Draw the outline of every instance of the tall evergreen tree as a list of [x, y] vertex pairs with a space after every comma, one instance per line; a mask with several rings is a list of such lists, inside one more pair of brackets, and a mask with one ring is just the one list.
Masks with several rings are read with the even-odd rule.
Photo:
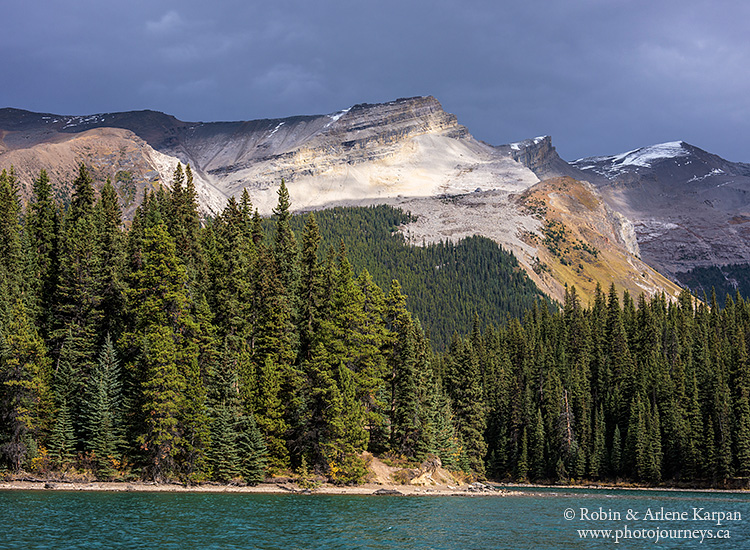
[[[133, 319], [130, 329], [121, 339], [128, 358], [129, 375], [138, 388], [134, 400], [138, 438], [148, 474], [155, 479], [162, 480], [178, 475], [193, 475], [204, 451], [205, 441], [195, 439], [205, 421], [202, 381], [197, 365], [199, 350], [196, 339], [200, 337], [200, 327], [191, 314], [189, 298], [186, 292], [187, 277], [184, 266], [178, 261], [173, 240], [162, 223], [144, 229], [139, 269], [132, 273], [128, 291], [128, 300]], [[188, 461], [178, 464], [178, 457]]]
[[60, 239], [59, 274], [55, 295], [55, 307], [52, 332], [53, 354], [56, 361], [65, 361], [72, 372], [70, 379], [75, 386], [58, 391], [66, 396], [65, 405], [72, 418], [77, 439], [81, 439], [83, 431], [84, 394], [79, 386], [85, 385], [96, 363], [97, 347], [104, 336], [101, 331], [104, 314], [102, 307], [102, 258], [97, 235], [94, 208], [95, 197], [92, 180], [83, 162], [79, 168], [78, 178], [73, 182], [74, 190], [70, 206], [65, 215]]
[[300, 299], [299, 324], [300, 344], [300, 358], [309, 360], [315, 332], [319, 327], [320, 319], [320, 310], [323, 297], [322, 274], [321, 266], [318, 257], [318, 250], [321, 239], [320, 231], [313, 213], [308, 216], [303, 235], [302, 246], [299, 293]]
[[387, 307], [386, 315], [388, 328], [391, 332], [388, 367], [389, 367], [388, 379], [390, 387], [390, 415], [391, 428], [390, 443], [393, 451], [413, 457], [418, 437], [419, 402], [417, 396], [417, 385], [419, 381], [417, 377], [415, 338], [411, 316], [406, 309], [406, 304], [399, 282], [393, 279], [386, 301]]
[[178, 163], [173, 175], [169, 197], [165, 198], [166, 206], [166, 222], [174, 242], [177, 255], [185, 267], [188, 279], [193, 286], [199, 286], [204, 272], [204, 260], [201, 248], [200, 231], [200, 217], [198, 209], [198, 198], [190, 164], [186, 165], [183, 172], [182, 166]]
[[282, 399], [282, 374], [279, 365], [275, 363], [272, 357], [268, 355], [258, 371], [258, 393], [254, 413], [256, 421], [260, 430], [265, 436], [268, 453], [268, 466], [272, 471], [279, 472], [289, 469], [289, 452], [286, 446], [286, 438], [289, 427], [284, 416], [284, 403]]
[[452, 378], [449, 382], [453, 395], [456, 427], [467, 457], [467, 464], [471, 471], [483, 478], [485, 472], [484, 460], [487, 453], [487, 447], [483, 436], [486, 426], [486, 414], [482, 390], [479, 382], [480, 378], [478, 365], [470, 343], [458, 340], [458, 346], [455, 350], [455, 363], [452, 370]]
[[124, 283], [125, 245], [122, 229], [122, 214], [119, 204], [116, 190], [108, 179], [101, 190], [100, 197], [95, 207], [95, 227], [98, 249], [100, 256], [100, 273], [98, 283], [100, 287], [100, 309], [106, 313], [103, 317], [99, 330], [102, 334], [117, 334], [122, 330], [125, 289]]
[[239, 434], [237, 442], [238, 454], [240, 462], [240, 473], [247, 484], [254, 485], [261, 482], [265, 479], [267, 463], [266, 461], [267, 451], [262, 435], [256, 424], [252, 414], [245, 414], [240, 417], [238, 429]]
[[300, 268], [298, 259], [299, 253], [295, 236], [291, 226], [291, 204], [288, 190], [283, 179], [282, 179], [278, 193], [278, 203], [273, 212], [276, 217], [276, 228], [274, 236], [274, 246], [273, 251], [282, 287], [285, 291], [292, 311], [293, 319], [297, 315], [297, 287], [299, 283]]
[[123, 436], [120, 432], [122, 424], [121, 414], [122, 410], [121, 381], [119, 363], [111, 338], [107, 335], [96, 366], [89, 379], [86, 391], [87, 395], [85, 424], [86, 430], [86, 448], [93, 454], [93, 460], [98, 477], [106, 479], [117, 475], [116, 465], [120, 458], [120, 452], [123, 445]]
[[52, 188], [46, 170], [42, 169], [38, 177], [32, 183], [32, 197], [27, 207], [25, 226], [25, 242], [27, 247], [28, 265], [26, 277], [30, 287], [34, 316], [43, 336], [47, 336], [50, 328], [50, 318], [57, 273], [57, 246], [59, 225], [58, 210], [52, 198]]

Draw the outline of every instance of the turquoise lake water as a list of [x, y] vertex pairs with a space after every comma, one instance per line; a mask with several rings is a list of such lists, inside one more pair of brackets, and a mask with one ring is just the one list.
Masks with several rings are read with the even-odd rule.
[[[507, 497], [438, 497], [282, 495], [208, 493], [117, 493], [45, 491], [0, 491], [0, 549], [7, 549], [269, 549], [434, 549], [457, 550], [486, 549], [653, 548], [699, 548], [750, 549], [750, 494], [715, 494], [683, 492], [548, 490], [542, 493]], [[597, 530], [598, 539], [592, 540], [593, 532], [582, 530]]]

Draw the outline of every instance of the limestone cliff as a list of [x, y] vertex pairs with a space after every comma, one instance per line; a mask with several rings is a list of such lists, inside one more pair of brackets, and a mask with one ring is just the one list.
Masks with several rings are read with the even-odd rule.
[[251, 128], [230, 127], [203, 124], [187, 131], [179, 147], [170, 148], [166, 152], [192, 163], [200, 173], [228, 196], [237, 195], [246, 187], [262, 212], [270, 212], [276, 200], [276, 190], [282, 178], [286, 181], [296, 208], [308, 208], [329, 204], [399, 196], [425, 196], [472, 191], [478, 187], [524, 189], [538, 180], [533, 173], [491, 147], [472, 138], [466, 129], [432, 97], [417, 97], [375, 105], [362, 104], [325, 116], [260, 121]]

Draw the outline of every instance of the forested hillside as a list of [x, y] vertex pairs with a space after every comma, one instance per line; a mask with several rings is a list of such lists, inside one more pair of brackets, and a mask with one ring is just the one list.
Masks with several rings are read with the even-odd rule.
[[[497, 479], [567, 480], [576, 479], [725, 483], [731, 476], [750, 476], [750, 371], [746, 349], [750, 331], [750, 304], [739, 297], [721, 309], [715, 304], [695, 304], [687, 291], [676, 304], [658, 296], [648, 300], [598, 291], [590, 308], [582, 305], [571, 287], [561, 310], [538, 300], [521, 319], [497, 319], [484, 330], [478, 314], [459, 325], [446, 353], [434, 353], [420, 322], [411, 315], [400, 283], [393, 279], [379, 287], [367, 269], [351, 267], [350, 253], [377, 270], [390, 261], [430, 273], [454, 260], [454, 278], [461, 278], [460, 245], [422, 249], [420, 261], [402, 259], [390, 231], [404, 215], [387, 209], [309, 214], [303, 226], [293, 225], [287, 189], [282, 184], [269, 232], [246, 194], [215, 218], [200, 222], [190, 167], [175, 169], [172, 186], [147, 195], [128, 231], [124, 231], [115, 191], [108, 182], [96, 197], [87, 169], [81, 165], [70, 204], [64, 210], [54, 202], [45, 171], [35, 180], [33, 200], [21, 207], [14, 173], [1, 173], [0, 185], [0, 470], [39, 476], [88, 475], [101, 479], [203, 480], [258, 482], [268, 474], [315, 471], [336, 483], [357, 483], [367, 479], [366, 451], [418, 461], [437, 455], [448, 468]], [[326, 228], [331, 242], [346, 234], [353, 246], [325, 247], [318, 218], [333, 220], [346, 212], [349, 220], [338, 229]], [[486, 272], [471, 280], [494, 277], [483, 240], [475, 240], [472, 270]], [[432, 316], [450, 316], [458, 301], [426, 303]], [[368, 216], [381, 217], [372, 224], [389, 237], [370, 241]], [[494, 282], [497, 293], [513, 292]]]
[[[478, 316], [482, 327], [497, 323], [511, 317], [520, 317], [544, 296], [526, 275], [512, 254], [505, 251], [490, 239], [478, 236], [467, 238], [455, 243], [447, 241], [423, 246], [409, 246], [397, 228], [413, 219], [411, 214], [383, 205], [372, 207], [341, 207], [315, 212], [322, 238], [322, 249], [344, 242], [350, 262], [358, 269], [366, 269], [379, 286], [386, 288], [394, 278], [401, 283], [408, 310], [420, 320], [433, 345], [440, 350], [446, 347], [455, 332], [462, 333], [473, 323], [474, 315]], [[303, 231], [305, 216], [294, 216], [292, 226], [298, 235]]]

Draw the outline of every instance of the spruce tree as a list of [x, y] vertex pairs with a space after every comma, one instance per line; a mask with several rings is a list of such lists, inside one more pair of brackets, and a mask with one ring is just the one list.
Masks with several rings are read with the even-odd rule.
[[177, 259], [174, 243], [163, 224], [158, 223], [144, 229], [138, 268], [131, 274], [128, 292], [128, 303], [132, 318], [130, 329], [120, 338], [128, 359], [127, 368], [136, 388], [133, 403], [138, 419], [135, 423], [138, 442], [143, 453], [144, 467], [149, 476], [157, 480], [163, 480], [179, 475], [192, 476], [203, 454], [205, 442], [195, 439], [205, 421], [202, 381], [197, 363], [199, 350], [195, 340], [200, 338], [200, 327], [193, 318], [186, 289], [187, 278], [184, 266]]
[[321, 266], [318, 257], [318, 250], [321, 239], [319, 228], [316, 222], [314, 214], [310, 213], [305, 226], [302, 243], [300, 281], [299, 289], [300, 301], [299, 323], [300, 345], [300, 358], [309, 360], [315, 331], [318, 330], [320, 310], [323, 294]]
[[406, 308], [405, 300], [398, 281], [394, 280], [387, 298], [387, 319], [392, 334], [389, 357], [389, 374], [391, 389], [391, 447], [395, 452], [408, 456], [414, 456], [415, 450], [419, 435], [419, 403], [417, 390], [418, 378], [415, 334], [411, 317]]
[[255, 419], [261, 432], [265, 437], [268, 454], [268, 468], [274, 472], [280, 472], [290, 468], [289, 452], [286, 446], [286, 438], [289, 427], [284, 416], [284, 403], [282, 399], [282, 373], [279, 365], [275, 363], [272, 357], [268, 355], [258, 371], [258, 380], [257, 401], [254, 411]]
[[55, 292], [52, 329], [53, 353], [56, 362], [66, 360], [72, 371], [71, 379], [74, 386], [61, 391], [67, 395], [66, 405], [72, 418], [77, 439], [83, 440], [83, 428], [84, 393], [79, 391], [91, 375], [96, 363], [97, 349], [104, 337], [101, 332], [104, 315], [102, 308], [102, 258], [99, 243], [94, 208], [95, 197], [92, 180], [84, 164], [80, 164], [78, 178], [73, 182], [74, 190], [69, 209], [65, 212], [60, 240], [59, 275]]
[[599, 407], [594, 419], [592, 450], [590, 457], [588, 474], [593, 479], [600, 479], [605, 471], [606, 457], [605, 425], [603, 412], [601, 407]]
[[615, 428], [612, 439], [612, 444], [610, 456], [610, 470], [613, 476], [618, 477], [622, 474], [622, 438], [618, 423]]
[[534, 422], [532, 427], [528, 453], [529, 457], [529, 470], [532, 479], [541, 479], [545, 478], [546, 464], [544, 453], [545, 445], [544, 426], [541, 409], [537, 409], [536, 414], [533, 420]]
[[518, 456], [516, 463], [515, 476], [516, 480], [521, 481], [525, 481], [527, 478], [529, 470], [528, 453], [528, 440], [526, 427], [524, 426], [521, 432], [520, 441], [518, 448], [519, 449]]
[[49, 455], [55, 467], [63, 471], [67, 471], [71, 466], [75, 457], [76, 436], [74, 430], [72, 408], [67, 398], [56, 396], [54, 417], [48, 441]]
[[239, 379], [237, 371], [237, 358], [225, 339], [225, 345], [219, 361], [211, 373], [208, 385], [209, 417], [211, 442], [207, 452], [208, 463], [214, 479], [228, 481], [240, 475], [241, 466], [238, 441], [240, 436], [240, 419], [242, 415], [242, 406], [239, 390]]
[[[479, 382], [480, 378], [478, 364], [471, 345], [467, 342], [459, 341], [458, 347], [455, 351], [456, 362], [453, 368], [453, 376], [450, 382], [453, 392], [453, 398], [456, 426], [466, 453], [468, 465], [472, 472], [483, 478], [485, 471], [484, 459], [487, 453], [487, 447], [483, 436], [486, 425], [486, 415], [482, 389]], [[527, 465], [528, 463], [528, 449], [527, 451]]]
[[97, 476], [101, 479], [113, 478], [117, 473], [115, 466], [120, 457], [120, 449], [123, 445], [121, 409], [122, 404], [120, 370], [119, 363], [111, 338], [107, 335], [96, 366], [89, 379], [86, 390], [87, 395], [85, 424], [86, 430], [86, 448], [91, 453]]
[[267, 449], [262, 435], [256, 424], [252, 414], [245, 414], [240, 417], [237, 428], [238, 432], [237, 447], [240, 474], [248, 485], [254, 485], [261, 482], [265, 479], [267, 465]]
[[34, 317], [43, 336], [47, 336], [50, 328], [50, 318], [57, 273], [57, 254], [59, 222], [58, 217], [58, 210], [52, 199], [52, 188], [46, 170], [42, 169], [38, 177], [32, 182], [32, 197], [27, 207], [25, 230], [25, 238], [28, 258], [27, 279], [32, 296]]
[[323, 451], [327, 458], [332, 479], [335, 483], [344, 484], [360, 483], [367, 473], [366, 465], [361, 455], [368, 445], [368, 434], [365, 428], [365, 409], [357, 395], [357, 390], [354, 376], [348, 368], [339, 362], [336, 379], [338, 391], [334, 395], [334, 411], [338, 411], [337, 415], [329, 417], [330, 439], [323, 447]]
[[731, 443], [732, 439], [731, 426], [730, 393], [726, 380], [721, 379], [719, 383], [718, 391], [715, 397], [714, 404], [714, 415], [713, 420], [715, 443], [714, 450], [715, 448], [713, 471], [714, 479], [719, 482], [723, 482], [732, 476], [732, 458]]
[[98, 282], [99, 286], [100, 304], [99, 306], [104, 313], [99, 331], [104, 334], [117, 334], [122, 330], [125, 289], [123, 275], [125, 260], [124, 236], [122, 232], [122, 215], [116, 191], [108, 178], [101, 190], [100, 198], [95, 207], [95, 211], [97, 247], [100, 254], [100, 273]]
[[305, 392], [306, 398], [304, 430], [298, 443], [311, 466], [322, 473], [326, 473], [330, 470], [327, 446], [332, 438], [330, 425], [333, 417], [338, 413], [337, 408], [338, 389], [331, 366], [331, 358], [323, 341], [317, 341], [311, 351], [310, 358], [303, 363], [306, 382]]
[[227, 482], [240, 475], [240, 465], [237, 441], [237, 434], [235, 425], [237, 421], [235, 411], [226, 403], [219, 403], [211, 410], [211, 446], [208, 452], [208, 459], [212, 469], [212, 477], [217, 480]]
[[435, 381], [432, 393], [433, 399], [431, 408], [434, 412], [432, 422], [433, 426], [434, 440], [432, 447], [433, 452], [440, 458], [444, 467], [453, 470], [458, 469], [462, 456], [463, 450], [461, 446], [454, 422], [454, 416], [449, 398], [443, 389], [440, 381]]
[[[257, 320], [251, 340], [252, 360], [255, 371], [260, 372], [264, 369], [272, 368], [277, 374], [279, 393], [278, 399], [283, 404], [282, 417], [278, 420], [284, 424], [274, 428], [274, 433], [280, 434], [299, 424], [301, 374], [294, 363], [296, 356], [295, 346], [296, 332], [288, 295], [282, 284], [274, 257], [264, 246], [260, 245], [253, 275], [254, 288], [252, 302], [257, 309]], [[282, 451], [281, 446], [268, 441], [270, 468], [286, 467], [288, 460], [287, 454]], [[256, 410], [256, 422], [267, 437], [270, 433], [260, 410]]]
[[737, 474], [742, 477], [748, 477], [750, 474], [750, 402], [746, 394], [742, 394], [739, 398], [736, 407], [737, 413], [735, 417], [736, 426], [736, 448]]
[[648, 441], [647, 459], [646, 478], [652, 483], [657, 483], [661, 481], [662, 477], [662, 437], [659, 411], [657, 405], [654, 405], [647, 419]]
[[142, 411], [144, 418], [144, 424], [138, 442], [146, 454], [147, 460], [146, 469], [154, 481], [165, 481], [177, 474], [176, 458], [179, 453], [182, 442], [180, 436], [180, 414], [184, 404], [182, 396], [185, 390], [185, 382], [177, 362], [177, 352], [174, 335], [170, 327], [150, 325], [145, 329], [142, 337], [144, 380], [142, 384]]
[[201, 248], [199, 204], [192, 171], [189, 164], [185, 166], [184, 172], [179, 162], [173, 174], [170, 193], [164, 200], [166, 204], [165, 220], [175, 244], [176, 254], [186, 268], [188, 279], [195, 288], [202, 286], [205, 267], [203, 255]]
[[286, 294], [292, 318], [296, 319], [298, 308], [298, 288], [300, 272], [300, 267], [298, 259], [299, 253], [295, 236], [291, 226], [291, 205], [288, 190], [283, 179], [282, 179], [278, 193], [278, 202], [273, 212], [276, 217], [276, 226], [274, 236], [274, 245], [273, 252], [278, 271], [278, 275], [281, 280], [281, 286]]
[[639, 392], [630, 403], [630, 411], [625, 446], [625, 473], [630, 475], [639, 480], [647, 480], [649, 442], [649, 434], [647, 430], [647, 425], [645, 408], [641, 394]]

